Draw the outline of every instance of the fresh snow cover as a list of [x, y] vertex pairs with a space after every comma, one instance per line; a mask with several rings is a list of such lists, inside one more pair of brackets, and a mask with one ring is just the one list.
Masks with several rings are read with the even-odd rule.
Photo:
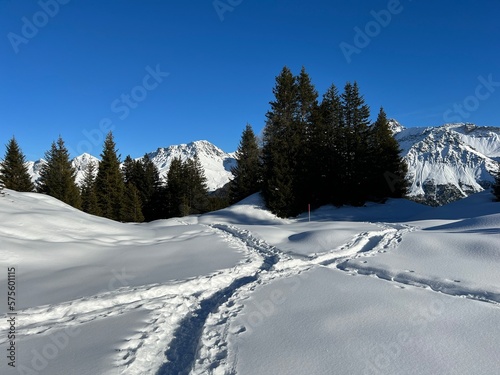
[[0, 285], [7, 286], [7, 268], [16, 267], [16, 368], [9, 367], [5, 352], [9, 350], [6, 289], [0, 301], [0, 352], [4, 353], [0, 365], [0, 374], [46, 374], [50, 375], [87, 374], [241, 374], [497, 374], [500, 363], [496, 350], [500, 344], [500, 203], [495, 203], [490, 192], [482, 192], [445, 206], [434, 208], [406, 200], [390, 200], [384, 205], [371, 203], [363, 207], [324, 207], [296, 218], [280, 219], [267, 211], [258, 193], [231, 207], [207, 214], [140, 224], [120, 223], [86, 214], [45, 195], [8, 191], [0, 200]]

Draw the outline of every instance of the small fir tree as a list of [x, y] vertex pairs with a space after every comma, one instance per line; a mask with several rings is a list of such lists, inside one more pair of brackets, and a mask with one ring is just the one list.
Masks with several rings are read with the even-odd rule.
[[106, 137], [104, 144], [98, 171], [95, 182], [96, 192], [99, 208], [103, 216], [113, 220], [121, 220], [122, 207], [123, 203], [124, 186], [124, 182], [120, 166], [120, 160], [117, 154], [116, 145], [114, 141], [113, 135], [110, 131]]
[[399, 198], [403, 197], [407, 194], [408, 186], [409, 185], [406, 176], [408, 167], [400, 155], [401, 149], [398, 143], [395, 139], [389, 127], [389, 122], [383, 108], [381, 108], [376, 121], [371, 128], [371, 157], [372, 163], [371, 176], [369, 184], [366, 188], [370, 191], [372, 198], [379, 200], [383, 200], [388, 197]]
[[95, 180], [97, 172], [97, 166], [93, 161], [89, 161], [86, 167], [84, 172], [84, 176], [81, 188], [82, 206], [82, 210], [90, 214], [100, 216], [101, 212], [99, 208], [96, 192], [95, 184]]
[[22, 192], [33, 192], [35, 188], [28, 171], [25, 156], [22, 152], [15, 138], [13, 137], [6, 146], [6, 151], [4, 159], [0, 164], [0, 184], [5, 188]]
[[57, 142], [53, 142], [50, 150], [45, 153], [45, 157], [46, 163], [41, 167], [40, 176], [37, 189], [39, 193], [44, 193], [62, 201], [76, 208], [81, 208], [81, 200], [80, 191], [75, 181], [76, 172], [70, 160], [69, 153], [64, 143], [63, 139], [59, 136]]
[[260, 151], [257, 139], [250, 124], [247, 124], [245, 129], [242, 134], [240, 142], [235, 157], [237, 165], [231, 169], [231, 171], [234, 177], [230, 184], [230, 202], [235, 203], [250, 195], [259, 191], [261, 182], [261, 170]]
[[125, 222], [144, 222], [144, 217], [142, 211], [142, 204], [139, 191], [134, 184], [129, 182], [125, 186], [125, 190], [121, 216], [121, 220]]

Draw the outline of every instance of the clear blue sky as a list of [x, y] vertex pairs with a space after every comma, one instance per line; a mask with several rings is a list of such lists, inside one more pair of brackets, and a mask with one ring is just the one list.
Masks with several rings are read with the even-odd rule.
[[[150, 0], [0, 0], [0, 155], [9, 137], [15, 135], [29, 160], [40, 158], [58, 136], [62, 136], [74, 156], [85, 151], [98, 156], [102, 149], [102, 136], [112, 126], [122, 158], [129, 154], [136, 158], [159, 147], [205, 139], [228, 151], [234, 151], [247, 121], [258, 134], [263, 128], [276, 76], [285, 64], [297, 74], [304, 65], [321, 95], [334, 82], [341, 90], [347, 81], [357, 81], [374, 118], [380, 106], [406, 126], [442, 125], [446, 120], [471, 122], [481, 125], [499, 126], [500, 83], [500, 3], [496, 0], [399, 0], [302, 1], [268, 0], [206, 0], [184, 1]], [[370, 35], [360, 38], [359, 29]]]

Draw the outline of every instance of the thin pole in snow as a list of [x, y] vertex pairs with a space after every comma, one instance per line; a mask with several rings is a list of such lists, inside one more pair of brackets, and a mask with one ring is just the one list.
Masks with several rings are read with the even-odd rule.
[[310, 223], [311, 214], [310, 209], [310, 207], [311, 209], [310, 204], [308, 204], [308, 212], [309, 221]]

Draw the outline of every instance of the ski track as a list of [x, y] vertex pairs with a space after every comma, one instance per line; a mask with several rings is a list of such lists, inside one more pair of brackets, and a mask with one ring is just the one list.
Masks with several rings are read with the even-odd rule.
[[[124, 341], [116, 350], [115, 366], [121, 374], [136, 375], [193, 374], [236, 375], [237, 354], [228, 345], [228, 336], [245, 332], [245, 326], [232, 327], [230, 323], [244, 307], [245, 302], [256, 288], [271, 283], [274, 279], [296, 276], [307, 277], [307, 271], [315, 267], [326, 267], [356, 275], [374, 276], [390, 282], [424, 288], [437, 292], [483, 301], [500, 305], [500, 294], [459, 284], [458, 280], [434, 280], [417, 275], [410, 270], [400, 273], [349, 262], [357, 258], [375, 256], [397, 246], [405, 234], [418, 229], [404, 224], [370, 223], [377, 225], [381, 230], [360, 233], [338, 248], [308, 256], [283, 251], [254, 236], [251, 232], [233, 225], [223, 224], [204, 225], [222, 237], [233, 246], [243, 250], [247, 256], [234, 267], [191, 279], [136, 287], [125, 287], [113, 292], [107, 292], [54, 305], [41, 306], [18, 311], [17, 336], [22, 337], [41, 334], [48, 335], [58, 330], [108, 317], [122, 315], [140, 308], [149, 312], [142, 331]], [[2, 336], [0, 344], [7, 342]]]

